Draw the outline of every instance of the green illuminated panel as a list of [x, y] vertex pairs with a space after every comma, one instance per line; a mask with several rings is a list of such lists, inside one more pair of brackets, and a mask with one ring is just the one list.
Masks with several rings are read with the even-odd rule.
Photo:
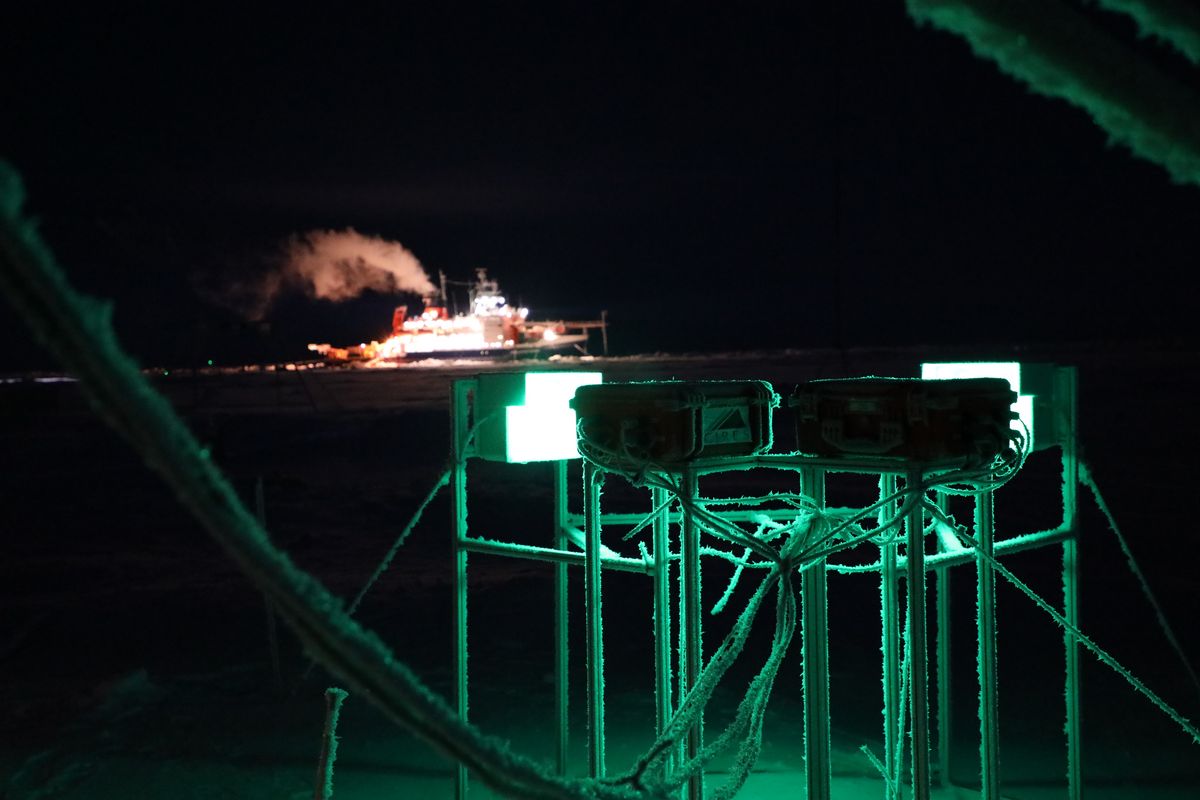
[[949, 379], [1002, 378], [1008, 381], [1012, 390], [1020, 394], [1021, 388], [1021, 365], [1016, 362], [948, 362], [946, 363], [922, 363], [921, 368], [921, 378], [939, 380]]
[[475, 411], [480, 419], [487, 419], [480, 431], [480, 455], [485, 458], [513, 463], [570, 459], [578, 458], [575, 411], [568, 406], [578, 387], [602, 382], [602, 374], [598, 372], [532, 372], [523, 374], [503, 373], [484, 374], [479, 376], [479, 405]]
[[515, 406], [505, 408], [506, 420], [506, 461], [511, 462], [527, 462], [578, 458], [575, 412], [571, 408]]
[[945, 363], [921, 363], [921, 379], [937, 380], [985, 378], [1002, 378], [1008, 381], [1011, 389], [1019, 395], [1013, 407], [1018, 419], [1013, 420], [1012, 429], [1024, 435], [1027, 427], [1029, 440], [1028, 448], [1032, 450], [1034, 431], [1034, 395], [1021, 394], [1021, 364], [1017, 362], [947, 362]]
[[524, 407], [550, 408], [555, 407], [566, 409], [575, 392], [581, 386], [602, 383], [602, 372], [561, 372], [539, 373], [530, 372], [525, 374], [525, 392]]

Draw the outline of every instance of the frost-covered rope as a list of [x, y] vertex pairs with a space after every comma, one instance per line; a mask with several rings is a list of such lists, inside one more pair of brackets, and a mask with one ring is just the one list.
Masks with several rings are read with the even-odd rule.
[[[353, 616], [370, 590], [390, 566], [395, 556], [422, 517], [425, 510], [441, 489], [448, 484], [451, 471], [448, 469], [444, 471], [385, 555], [372, 574], [357, 594], [347, 610], [348, 615]], [[301, 678], [301, 682], [308, 679], [316, 663], [311, 657]]]
[[382, 575], [390, 566], [396, 554], [421, 519], [426, 509], [441, 489], [448, 485], [452, 469], [447, 468], [440, 476], [437, 482], [433, 486], [367, 581], [351, 603], [347, 611], [349, 615], [354, 615], [366, 595]]
[[338, 687], [328, 687], [325, 692], [326, 715], [323, 730], [321, 749], [317, 768], [314, 800], [333, 800], [333, 791], [334, 767], [336, 759], [339, 740], [337, 729], [342, 705], [349, 693]]
[[975, 548], [975, 553], [1043, 610], [1062, 628], [1100, 660], [1128, 682], [1134, 689], [1152, 702], [1190, 736], [1196, 744], [1200, 744], [1200, 730], [1148, 687], [1125, 667], [1088, 637], [1027, 585], [1001, 564], [999, 560], [979, 549], [973, 537], [960, 529], [956, 532], [965, 545]]
[[726, 606], [738, 584], [746, 566], [746, 561], [749, 557], [750, 551], [748, 547], [743, 550], [741, 557], [737, 560], [734, 571], [721, 597], [714, 605], [710, 612], [713, 616], [722, 612]]
[[[779, 668], [793, 637], [797, 619], [795, 592], [791, 584], [792, 569], [776, 569], [764, 578], [735, 625], [702, 671], [696, 683], [662, 733], [631, 771], [609, 779], [612, 783], [674, 794], [686, 782], [719, 755], [737, 744], [733, 767], [726, 782], [710, 796], [715, 800], [728, 800], [744, 785], [761, 751], [763, 722], [767, 705]], [[707, 743], [698, 754], [661, 778], [648, 777], [660, 773], [667, 759], [704, 710], [714, 690], [729, 667], [742, 651], [750, 629], [765, 597], [773, 588], [776, 592], [776, 623], [770, 654], [748, 687], [733, 719], [717, 738]]]
[[1184, 650], [1132, 552], [1126, 539], [1121, 532], [1113, 515], [1101, 493], [1089, 467], [1081, 461], [1078, 466], [1078, 480], [1090, 490], [1098, 507], [1107, 520], [1110, 529], [1116, 537], [1130, 569], [1136, 578], [1143, 593], [1152, 607], [1157, 619], [1159, 626], [1187, 672], [1200, 697], [1200, 678]]
[[[1085, 111], [1114, 141], [1128, 147], [1134, 154], [1166, 168], [1174, 182], [1200, 184], [1200, 143], [1195, 132], [1200, 125], [1196, 95], [1185, 82], [1171, 79], [1098, 25], [1093, 25], [1068, 3], [1025, 2], [983, 2], [979, 0], [907, 0], [908, 13], [920, 23], [929, 23], [965, 38], [979, 58], [993, 61], [1000, 70], [1040, 94], [1063, 100]], [[1195, 61], [1198, 40], [1193, 26], [1189, 37], [1171, 36], [1172, 43]], [[1104, 0], [1109, 7], [1134, 8], [1169, 5], [1162, 2]], [[1157, 35], [1182, 30], [1173, 14], [1164, 18], [1167, 22], [1150, 29]], [[1144, 26], [1147, 15], [1134, 17]], [[1195, 19], [1194, 11], [1182, 20]]]
[[[776, 625], [771, 651], [765, 664], [752, 681], [739, 707], [734, 721], [718, 739], [697, 760], [696, 769], [702, 768], [708, 759], [729, 748], [739, 738], [741, 742], [736, 752], [730, 778], [712, 794], [713, 800], [728, 800], [738, 792], [750, 775], [762, 749], [762, 730], [766, 709], [778, 671], [795, 631], [797, 613], [795, 595], [791, 585], [791, 570], [781, 571], [777, 590]], [[693, 770], [685, 764], [684, 771], [690, 774]]]
[[[703, 712], [717, 685], [742, 651], [754, 621], [766, 597], [779, 583], [779, 571], [774, 571], [763, 578], [755, 592], [733, 626], [701, 671], [694, 685], [682, 699], [680, 706], [651, 746], [629, 771], [606, 780], [616, 785], [625, 785], [643, 788], [652, 784], [649, 776], [661, 767], [670, 754]], [[692, 772], [677, 769], [674, 775], [668, 777], [666, 781], [682, 784]], [[703, 764], [698, 764], [691, 771], [702, 768]]]
[[1194, 66], [1200, 66], [1200, 13], [1193, 4], [1176, 2], [1172, 0], [1097, 0], [1099, 5], [1115, 12], [1128, 14], [1136, 23], [1141, 37], [1155, 37], [1170, 44], [1180, 53], [1190, 60]]
[[885, 796], [888, 800], [893, 800], [899, 797], [894, 781], [892, 779], [888, 769], [874, 752], [870, 748], [866, 743], [859, 746], [859, 751], [865, 755], [871, 765], [885, 782], [887, 792]]
[[622, 537], [622, 541], [627, 541], [633, 538], [639, 533], [651, 525], [661, 512], [662, 512], [674, 502], [674, 497], [668, 497], [648, 514], [641, 522], [634, 526]]
[[119, 345], [111, 326], [111, 306], [76, 293], [32, 224], [20, 216], [24, 192], [16, 172], [0, 160], [0, 291], [14, 306], [37, 338], [77, 379], [97, 414], [122, 435], [254, 584], [268, 596], [311, 653], [350, 689], [370, 699], [391, 719], [404, 725], [446, 756], [464, 764], [490, 788], [508, 796], [546, 800], [633, 800], [664, 796], [592, 780], [563, 778], [544, 765], [518, 754], [498, 738], [486, 736], [455, 713], [440, 695], [431, 690], [379, 639], [346, 614], [342, 602], [276, 547], [169, 403], [149, 385], [138, 367]]

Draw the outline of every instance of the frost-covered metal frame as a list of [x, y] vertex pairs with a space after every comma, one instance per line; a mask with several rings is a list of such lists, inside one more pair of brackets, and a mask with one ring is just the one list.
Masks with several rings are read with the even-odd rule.
[[[1076, 372], [1068, 366], [1052, 369], [1054, 428], [1062, 467], [1060, 523], [1052, 529], [997, 537], [993, 523], [993, 491], [974, 493], [973, 544], [926, 552], [928, 513], [920, 503], [907, 504], [903, 539], [881, 546], [877, 564], [848, 570], [827, 564], [802, 570], [800, 592], [805, 746], [806, 796], [812, 800], [830, 798], [830, 727], [827, 582], [829, 572], [872, 572], [878, 575], [880, 595], [885, 777], [897, 797], [907, 735], [912, 796], [927, 799], [935, 782], [947, 783], [951, 770], [950, 583], [953, 567], [974, 565], [977, 588], [977, 637], [982, 798], [999, 800], [999, 729], [996, 676], [994, 560], [1019, 550], [1062, 545], [1063, 617], [1077, 628], [1078, 606]], [[451, 470], [454, 573], [455, 706], [465, 720], [467, 713], [467, 556], [473, 552], [555, 562], [557, 768], [565, 776], [568, 756], [567, 592], [568, 566], [583, 566], [587, 649], [589, 776], [602, 779], [606, 774], [602, 583], [605, 569], [646, 574], [654, 583], [657, 732], [662, 733], [703, 668], [703, 617], [700, 606], [700, 529], [689, 515], [669, 509], [668, 492], [649, 486], [647, 514], [603, 513], [600, 489], [608, 474], [590, 462], [584, 462], [581, 511], [569, 509], [566, 462], [554, 463], [554, 547], [536, 547], [472, 536], [467, 527], [467, 462], [474, 455], [471, 439], [471, 399], [476, 383], [468, 379], [454, 382], [451, 401], [453, 465]], [[754, 457], [729, 458], [684, 469], [678, 476], [683, 493], [697, 499], [700, 476], [736, 470], [767, 469], [795, 472], [802, 492], [823, 506], [826, 480], [847, 473], [878, 475], [881, 499], [908, 485], [924, 493], [927, 474], [945, 470], [948, 464], [900, 464], [889, 458], [828, 459], [794, 454], [767, 454]], [[1078, 643], [1068, 630], [1064, 635], [1068, 798], [1081, 798]], [[606, 527], [650, 528], [652, 547], [636, 560], [601, 551], [601, 535]], [[936, 578], [936, 684], [930, 686], [926, 577], [932, 571]], [[697, 717], [675, 758], [684, 762], [699, 751], [704, 742], [703, 717]], [[702, 772], [688, 780], [685, 797], [700, 800], [705, 792]], [[455, 783], [458, 800], [467, 797], [467, 771], [459, 766]], [[899, 593], [903, 577], [907, 612], [902, 614]], [[673, 540], [680, 567], [670, 569]], [[583, 551], [570, 547], [582, 532]], [[908, 639], [908, 657], [902, 660], [902, 641]], [[907, 638], [902, 634], [902, 615], [907, 617]], [[671, 590], [680, 592], [672, 610]], [[945, 495], [936, 498], [944, 509]]]

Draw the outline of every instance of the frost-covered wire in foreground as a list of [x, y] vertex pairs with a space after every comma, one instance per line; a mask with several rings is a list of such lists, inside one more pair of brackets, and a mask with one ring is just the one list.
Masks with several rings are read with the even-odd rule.
[[556, 776], [549, 768], [512, 752], [504, 741], [483, 734], [460, 718], [376, 637], [349, 617], [340, 600], [275, 546], [168, 403], [156, 393], [117, 342], [111, 326], [111, 306], [76, 293], [29, 221], [21, 217], [23, 190], [16, 172], [0, 161], [0, 287], [37, 338], [78, 380], [95, 411], [134, 447], [249, 578], [274, 604], [313, 656], [350, 689], [371, 699], [392, 719], [406, 726], [445, 755], [466, 765], [484, 783], [507, 796], [553, 800], [616, 800], [656, 796], [627, 786]]
[[[746, 780], [761, 748], [761, 729], [771, 688], [796, 624], [796, 601], [790, 578], [797, 561], [768, 548], [764, 551], [777, 562], [739, 618], [732, 633], [712, 657], [655, 746], [624, 776], [606, 779], [568, 779], [537, 762], [512, 752], [505, 742], [486, 735], [459, 717], [374, 635], [353, 620], [341, 601], [273, 545], [255, 517], [247, 510], [203, 448], [119, 345], [111, 328], [109, 306], [75, 292], [30, 223], [21, 218], [22, 191], [17, 174], [0, 161], [0, 286], [39, 340], [76, 377], [96, 412], [134, 447], [249, 578], [269, 598], [315, 660], [343, 682], [447, 756], [464, 764], [486, 785], [507, 796], [551, 800], [619, 800], [667, 797], [716, 756], [741, 739], [733, 773], [715, 797], [730, 798]], [[776, 590], [776, 628], [771, 654], [750, 685], [732, 724], [691, 761], [665, 774], [659, 771], [672, 747], [698, 718], [720, 679], [739, 654], [764, 598]]]

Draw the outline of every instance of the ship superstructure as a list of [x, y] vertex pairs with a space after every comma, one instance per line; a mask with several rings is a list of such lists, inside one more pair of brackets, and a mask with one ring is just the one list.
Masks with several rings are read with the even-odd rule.
[[495, 280], [488, 277], [486, 270], [479, 268], [474, 281], [467, 284], [467, 312], [451, 314], [445, 274], [440, 273], [440, 289], [423, 299], [423, 311], [417, 315], [410, 315], [407, 305], [397, 306], [393, 315], [391, 335], [386, 340], [360, 344], [356, 347], [339, 348], [324, 344], [309, 345], [309, 349], [334, 362], [355, 361], [382, 362], [414, 359], [509, 355], [516, 356], [570, 350], [586, 353], [590, 329], [600, 329], [606, 350], [606, 320], [570, 321], [531, 321], [528, 308], [511, 305]]

